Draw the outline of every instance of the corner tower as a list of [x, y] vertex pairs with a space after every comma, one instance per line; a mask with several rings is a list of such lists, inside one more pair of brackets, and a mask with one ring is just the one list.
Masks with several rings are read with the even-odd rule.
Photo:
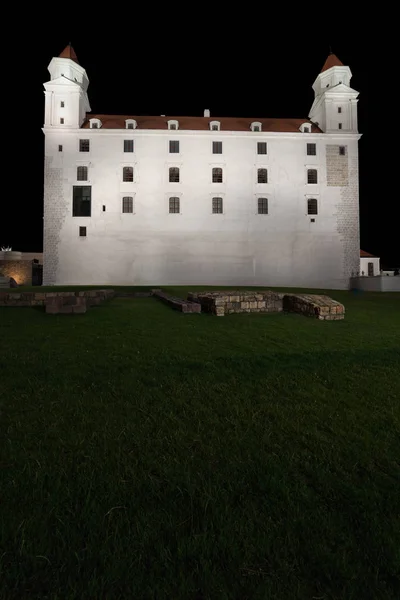
[[90, 107], [87, 92], [89, 81], [88, 77], [84, 68], [79, 64], [77, 56], [70, 43], [61, 53], [58, 57], [53, 57], [48, 67], [52, 79], [44, 84], [45, 92], [45, 118], [44, 127], [58, 127], [64, 129], [79, 128], [85, 119], [86, 112], [90, 112]]
[[312, 86], [315, 94], [315, 98], [308, 117], [321, 128], [324, 133], [336, 133], [341, 130], [344, 133], [358, 133], [357, 112], [358, 92], [350, 87], [350, 82], [352, 75], [349, 67], [344, 65], [335, 54], [331, 53], [326, 60], [319, 75]]

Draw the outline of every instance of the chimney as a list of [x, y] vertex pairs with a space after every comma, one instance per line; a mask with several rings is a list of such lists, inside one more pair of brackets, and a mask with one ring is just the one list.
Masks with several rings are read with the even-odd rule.
[[209, 109], [205, 109], [204, 112], [204, 117], [210, 117], [210, 111]]

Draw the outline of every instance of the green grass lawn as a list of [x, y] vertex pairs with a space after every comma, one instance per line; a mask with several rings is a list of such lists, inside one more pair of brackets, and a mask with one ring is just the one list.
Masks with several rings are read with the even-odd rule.
[[[103, 600], [215, 600], [399, 600], [400, 591], [400, 294], [332, 292], [328, 294], [346, 305], [345, 321], [324, 322], [292, 314], [242, 314], [219, 318], [206, 315], [181, 315], [155, 299], [114, 299], [81, 315], [46, 315], [41, 308], [0, 308], [0, 599]], [[186, 288], [168, 288], [173, 295], [186, 295]]]

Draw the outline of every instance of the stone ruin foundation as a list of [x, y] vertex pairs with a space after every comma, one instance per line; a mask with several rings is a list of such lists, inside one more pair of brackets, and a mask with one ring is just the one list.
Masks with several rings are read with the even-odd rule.
[[344, 320], [345, 309], [343, 305], [326, 295], [300, 294], [290, 294], [280, 293], [269, 290], [260, 290], [254, 291], [238, 290], [236, 291], [218, 291], [190, 292], [187, 299], [192, 302], [198, 302], [201, 306], [201, 311], [219, 316], [236, 313], [269, 312], [292, 312], [323, 320]]

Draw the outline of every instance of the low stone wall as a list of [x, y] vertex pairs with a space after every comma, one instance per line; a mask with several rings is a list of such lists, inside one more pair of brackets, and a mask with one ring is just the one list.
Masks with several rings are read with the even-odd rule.
[[0, 292], [0, 306], [45, 306], [47, 300], [54, 298], [72, 298], [74, 297], [85, 298], [85, 304], [88, 306], [93, 306], [98, 305], [105, 300], [110, 299], [114, 297], [114, 290], [110, 289], [105, 289], [101, 290], [91, 290], [64, 292], [60, 291], [56, 292]]
[[224, 316], [225, 314], [259, 312], [280, 312], [283, 310], [282, 303], [283, 294], [274, 292], [269, 290], [260, 290], [254, 291], [238, 290], [240, 291], [188, 292], [188, 300], [199, 303], [203, 312], [214, 314], [218, 316]]
[[300, 295], [285, 294], [283, 300], [283, 310], [286, 312], [300, 313], [306, 316], [317, 318], [321, 320], [340, 320], [344, 319], [345, 308], [342, 304], [325, 295], [312, 295], [298, 294]]
[[199, 303], [190, 301], [190, 300], [185, 301], [184, 299], [170, 296], [160, 291], [155, 291], [153, 295], [162, 301], [167, 304], [172, 308], [186, 314], [189, 313], [201, 313], [201, 306]]
[[269, 312], [293, 312], [324, 320], [339, 320], [344, 318], [345, 306], [325, 295], [287, 294], [264, 290], [250, 291], [240, 290], [238, 291], [192, 292], [188, 293], [188, 300], [200, 303], [202, 312], [210, 313], [219, 316], [236, 313]]
[[0, 260], [0, 274], [6, 277], [14, 279], [18, 285], [23, 285], [28, 286], [32, 284], [32, 260]]

